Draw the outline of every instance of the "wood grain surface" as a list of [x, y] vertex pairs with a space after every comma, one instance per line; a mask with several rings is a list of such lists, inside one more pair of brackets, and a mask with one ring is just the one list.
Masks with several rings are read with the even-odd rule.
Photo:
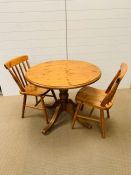
[[27, 71], [26, 76], [27, 80], [33, 84], [41, 87], [57, 89], [69, 89], [74, 88], [81, 87], [85, 85], [88, 85], [98, 80], [101, 76], [101, 72], [99, 68], [95, 65], [87, 62], [75, 60], [57, 60], [53, 61], [50, 61], [39, 64], [33, 67]]

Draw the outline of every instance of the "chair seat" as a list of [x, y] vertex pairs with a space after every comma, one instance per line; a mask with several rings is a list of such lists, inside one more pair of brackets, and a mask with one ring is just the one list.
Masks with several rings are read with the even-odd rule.
[[91, 106], [93, 106], [97, 108], [101, 108], [106, 109], [111, 107], [112, 105], [112, 103], [109, 104], [105, 106], [106, 107], [101, 106], [101, 103], [107, 94], [106, 94], [104, 90], [97, 89], [92, 87], [87, 86], [82, 88], [81, 88], [78, 92], [76, 96], [76, 102], [78, 103], [82, 103], [87, 104]]
[[38, 87], [30, 84], [26, 86], [25, 87], [25, 92], [20, 92], [21, 94], [25, 94], [35, 96], [39, 96], [43, 94], [48, 92], [49, 90], [49, 89]]

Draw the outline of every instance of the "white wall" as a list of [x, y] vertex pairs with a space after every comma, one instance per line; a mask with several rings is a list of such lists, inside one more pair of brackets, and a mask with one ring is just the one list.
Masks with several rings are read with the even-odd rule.
[[45, 61], [49, 59], [58, 59], [66, 57], [65, 50], [65, 10], [65, 0], [26, 0], [28, 1], [22, 0], [0, 0], [0, 75], [0, 84], [2, 88], [3, 95], [11, 95], [18, 94], [18, 89], [8, 72], [4, 69], [3, 64], [9, 59], [16, 56], [20, 55], [25, 54], [29, 55], [30, 61], [32, 65]]
[[[123, 88], [129, 88], [131, 81], [131, 46], [131, 0], [112, 1], [114, 0], [107, 1], [103, 0], [99, 1], [95, 0], [90, 1], [88, 0], [67, 0], [67, 17], [68, 29], [67, 33], [68, 41], [68, 53], [69, 59], [79, 59], [91, 62], [99, 66], [102, 71], [102, 78], [96, 83], [96, 87], [105, 88], [117, 70], [121, 62], [127, 62], [129, 66], [128, 72], [120, 87]], [[18, 93], [17, 87], [7, 71], [3, 67], [4, 62], [13, 57], [24, 54], [29, 55], [32, 65], [48, 60], [57, 59], [66, 59], [66, 37], [65, 14], [65, 0], [30, 0], [26, 1], [16, 0], [0, 0], [0, 83], [4, 95], [13, 95]]]
[[112, 78], [117, 70], [121, 62], [125, 62], [128, 63], [129, 67], [128, 73], [121, 83], [119, 88], [128, 88], [131, 83], [131, 0], [112, 0], [108, 1], [102, 0], [101, 1], [95, 0], [90, 1], [88, 0], [70, 0], [67, 5], [68, 15], [68, 38], [69, 58], [86, 60], [93, 63], [97, 65], [101, 68], [102, 72], [102, 76], [100, 80], [96, 83], [96, 87], [105, 88]]

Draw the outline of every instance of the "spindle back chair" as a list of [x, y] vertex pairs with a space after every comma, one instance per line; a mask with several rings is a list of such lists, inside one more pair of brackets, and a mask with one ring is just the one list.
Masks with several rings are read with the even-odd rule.
[[[76, 96], [77, 107], [75, 112], [72, 124], [72, 128], [74, 128], [74, 126], [76, 119], [83, 119], [93, 121], [100, 123], [101, 128], [101, 132], [103, 139], [105, 136], [104, 111], [105, 110], [107, 111], [107, 115], [108, 119], [110, 117], [109, 113], [109, 109], [112, 107], [113, 103], [113, 98], [120, 83], [127, 71], [128, 67], [126, 63], [122, 63], [117, 73], [111, 82], [106, 90], [102, 90], [87, 86], [80, 89], [78, 92]], [[88, 116], [85, 116], [78, 114], [80, 111], [83, 105], [87, 105], [92, 106], [92, 108]], [[96, 108], [100, 110], [100, 118], [96, 117], [97, 116], [92, 116], [92, 114], [94, 110], [94, 108]]]
[[22, 93], [23, 92], [25, 91], [25, 87], [29, 84], [26, 79], [25, 77], [25, 73], [30, 67], [28, 60], [28, 56], [24, 55], [26, 56], [22, 56], [12, 59], [6, 63], [5, 63], [4, 67], [5, 65], [6, 69], [8, 69], [14, 79], [18, 85]]
[[[22, 114], [22, 118], [24, 118], [24, 115], [25, 107], [29, 107], [39, 109], [43, 109], [45, 117], [46, 117], [46, 121], [48, 124], [48, 117], [44, 101], [43, 97], [44, 98], [46, 96], [54, 97], [55, 101], [57, 100], [55, 93], [53, 90], [42, 88], [35, 86], [31, 84], [26, 80], [25, 73], [26, 73], [29, 68], [30, 70], [30, 65], [28, 60], [28, 56], [26, 55], [22, 55], [24, 56], [21, 56], [14, 58], [10, 60], [4, 64], [5, 68], [8, 69], [8, 70], [19, 87], [20, 90], [20, 94], [24, 95], [23, 100]], [[33, 106], [26, 105], [27, 95], [34, 96], [35, 96], [36, 100], [36, 104]], [[37, 105], [41, 102], [42, 104], [42, 108], [38, 108]], [[52, 94], [52, 95], [47, 94], [50, 90]], [[38, 97], [40, 97], [39, 101], [38, 98]]]

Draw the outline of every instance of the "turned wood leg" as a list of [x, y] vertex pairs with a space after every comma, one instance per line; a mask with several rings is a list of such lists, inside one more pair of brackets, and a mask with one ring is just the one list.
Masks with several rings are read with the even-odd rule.
[[42, 96], [40, 96], [43, 109], [43, 110], [46, 120], [47, 125], [49, 123], [48, 120], [48, 116], [47, 111], [45, 106], [44, 101]]
[[24, 95], [23, 97], [23, 101], [22, 112], [22, 118], [24, 118], [24, 113], [26, 104], [27, 96], [28, 95]]
[[55, 93], [53, 89], [51, 91], [55, 100], [56, 102], [57, 100], [57, 98]]
[[82, 111], [84, 107], [84, 104], [82, 104], [80, 110]]
[[77, 115], [82, 105], [83, 104], [78, 103], [76, 109], [73, 119], [72, 124], [72, 130], [74, 128], [75, 122], [77, 118]]
[[36, 97], [36, 104], [33, 106], [37, 106], [41, 101], [41, 99], [38, 100], [38, 97]]
[[36, 103], [37, 105], [38, 102], [38, 97], [37, 96], [35, 97]]
[[104, 139], [105, 137], [105, 130], [104, 117], [104, 110], [100, 109], [100, 120], [101, 130], [101, 134]]
[[107, 118], [111, 118], [110, 117], [109, 109], [105, 110], [107, 111]]
[[93, 106], [89, 114], [89, 118], [91, 116], [94, 110], [94, 108]]

